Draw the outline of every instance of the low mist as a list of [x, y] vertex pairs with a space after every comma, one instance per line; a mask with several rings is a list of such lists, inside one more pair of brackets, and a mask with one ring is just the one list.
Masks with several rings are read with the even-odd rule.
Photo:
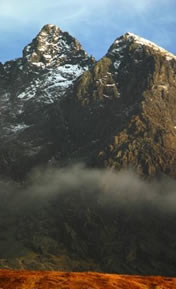
[[175, 224], [176, 216], [176, 181], [165, 177], [158, 181], [144, 181], [131, 170], [124, 170], [117, 172], [111, 169], [102, 169], [88, 168], [81, 164], [60, 168], [39, 168], [32, 171], [21, 184], [9, 180], [0, 180], [0, 265], [18, 268], [54, 270], [76, 271], [97, 271], [122, 273], [129, 274], [166, 275], [170, 276], [175, 274], [176, 260], [175, 256], [176, 240]]
[[90, 196], [89, 200], [95, 201], [95, 196], [97, 201], [107, 207], [117, 204], [121, 206], [151, 206], [164, 211], [174, 212], [176, 208], [176, 181], [166, 177], [164, 177], [159, 181], [154, 181], [148, 182], [143, 180], [131, 170], [124, 170], [117, 172], [111, 169], [93, 169], [87, 168], [82, 164], [77, 164], [77, 165], [61, 168], [57, 168], [37, 169], [33, 170], [22, 184], [19, 184], [9, 180], [0, 180], [0, 192], [1, 202], [0, 206], [4, 209], [6, 208], [17, 209], [25, 207], [30, 207], [31, 204], [36, 206], [42, 202], [50, 200], [60, 195], [76, 195], [78, 194]]

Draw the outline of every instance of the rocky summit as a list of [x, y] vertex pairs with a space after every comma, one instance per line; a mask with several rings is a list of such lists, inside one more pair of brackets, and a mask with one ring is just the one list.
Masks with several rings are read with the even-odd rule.
[[78, 80], [75, 86], [75, 93], [77, 100], [85, 111], [88, 125], [90, 130], [86, 133], [89, 143], [90, 137], [96, 139], [97, 143], [96, 162], [100, 161], [101, 165], [108, 167], [114, 167], [118, 169], [131, 166], [140, 174], [147, 176], [155, 176], [163, 173], [168, 175], [175, 176], [176, 160], [175, 144], [176, 140], [175, 100], [176, 84], [176, 57], [170, 53], [150, 42], [131, 33], [127, 33], [119, 38], [113, 43], [105, 57], [95, 64], [92, 69], [83, 74]]
[[88, 55], [75, 38], [54, 25], [45, 25], [31, 43], [24, 48], [22, 57], [0, 65], [0, 173], [1, 177], [0, 184], [1, 201], [0, 206], [0, 267], [5, 268], [86, 271], [90, 270], [116, 273], [152, 275], [160, 274], [174, 276], [176, 265], [175, 251], [176, 245], [174, 197], [176, 172], [176, 56], [151, 42], [131, 33], [127, 33], [115, 40], [104, 57], [98, 61]]
[[155, 176], [163, 173], [172, 176], [176, 176], [175, 144], [176, 140], [175, 100], [176, 78], [176, 56], [170, 53], [154, 44], [131, 33], [127, 33], [115, 40], [104, 57], [98, 63], [84, 51], [79, 42], [67, 33], [61, 31], [56, 25], [46, 25], [32, 42], [24, 48], [22, 58], [7, 62], [0, 65], [0, 81], [1, 125], [0, 171], [4, 174], [19, 178], [34, 166], [47, 162], [52, 159], [65, 162], [69, 160], [78, 159], [95, 166], [120, 168], [129, 166], [134, 168], [138, 173], [147, 176]]
[[25, 171], [41, 162], [47, 162], [56, 152], [55, 148], [57, 147], [57, 152], [61, 152], [68, 138], [67, 127], [59, 104], [72, 86], [76, 79], [92, 66], [95, 60], [87, 55], [77, 40], [54, 25], [45, 25], [32, 43], [26, 46], [23, 51], [23, 57], [15, 60], [7, 62], [3, 65], [1, 64], [0, 86], [1, 120], [0, 124], [1, 130], [1, 160], [0, 171], [17, 178]]

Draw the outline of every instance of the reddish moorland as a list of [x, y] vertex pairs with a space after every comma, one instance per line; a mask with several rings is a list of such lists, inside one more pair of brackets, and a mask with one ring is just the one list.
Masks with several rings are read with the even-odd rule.
[[0, 270], [0, 289], [103, 289], [107, 288], [112, 289], [172, 289], [176, 288], [176, 278], [158, 277], [144, 277], [140, 276], [118, 275], [105, 274], [93, 273], [68, 273], [60, 272], [22, 271]]

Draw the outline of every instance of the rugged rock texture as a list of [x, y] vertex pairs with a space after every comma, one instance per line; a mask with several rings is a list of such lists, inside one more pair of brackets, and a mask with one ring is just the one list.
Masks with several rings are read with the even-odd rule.
[[0, 124], [1, 134], [0, 139], [1, 143], [0, 154], [0, 170], [3, 174], [12, 176], [16, 178], [23, 176], [25, 172], [35, 165], [42, 163], [46, 163], [56, 151], [60, 152], [68, 141], [68, 128], [63, 117], [63, 113], [60, 108], [60, 100], [63, 100], [63, 95], [67, 94], [67, 90], [71, 88], [75, 80], [94, 63], [94, 59], [90, 58], [82, 48], [78, 41], [67, 33], [61, 31], [56, 25], [45, 25], [32, 43], [24, 47], [23, 57], [6, 63], [0, 66], [0, 103], [1, 107]]
[[91, 165], [98, 166], [120, 168], [129, 166], [134, 168], [141, 174], [147, 176], [156, 176], [162, 173], [172, 176], [176, 176], [176, 154], [175, 150], [176, 134], [175, 102], [176, 80], [176, 57], [158, 46], [131, 33], [127, 33], [115, 41], [110, 48], [106, 56], [96, 63], [81, 47], [77, 40], [53, 25], [45, 25], [36, 38], [28, 45], [24, 49], [22, 58], [8, 62], [1, 66], [0, 85], [1, 101], [1, 160], [0, 171], [15, 177], [20, 177], [33, 166], [41, 163], [45, 163], [52, 158], [65, 162], [69, 159], [80, 159]]
[[140, 288], [148, 289], [159, 288], [172, 289], [176, 288], [176, 282], [175, 278], [153, 277], [128, 276], [118, 275], [101, 274], [91, 273], [71, 273], [49, 272], [31, 272], [23, 271], [19, 272], [11, 271], [6, 271], [0, 270], [0, 286], [5, 289], [30, 289], [34, 288], [38, 289], [42, 288], [43, 289], [47, 288], [53, 289], [58, 288], [63, 289], [67, 288], [74, 289], [91, 289], [105, 289], [103, 288], [112, 289], [142, 289]]
[[101, 165], [118, 168], [127, 167], [129, 166], [135, 168], [141, 175], [155, 176], [162, 173], [176, 176], [176, 153], [175, 149], [176, 137], [176, 122], [175, 113], [176, 91], [176, 57], [150, 42], [138, 37], [132, 33], [128, 33], [117, 39], [110, 48], [106, 56], [97, 63], [77, 81], [75, 92], [78, 101], [84, 112], [81, 116], [82, 121], [82, 135], [88, 126], [86, 134], [88, 143], [91, 138], [98, 143], [97, 150], [96, 163], [100, 160]]
[[[156, 45], [129, 32], [116, 40], [105, 55], [98, 63], [86, 53], [75, 39], [54, 25], [45, 25], [33, 42], [24, 48], [23, 57], [0, 65], [0, 175], [22, 181], [14, 192], [7, 193], [9, 186], [3, 188], [0, 215], [0, 229], [2, 233], [0, 240], [0, 264], [2, 268], [73, 270], [89, 270], [124, 273], [175, 275], [176, 262], [175, 253], [176, 244], [175, 221], [175, 213], [166, 210], [163, 214], [151, 204], [147, 206], [129, 206], [121, 207], [117, 202], [108, 207], [99, 200], [100, 191], [92, 189], [91, 185], [82, 187], [72, 194], [68, 193], [56, 195], [49, 200], [45, 198], [29, 207], [25, 196], [20, 195], [29, 184], [24, 183], [24, 178], [31, 168], [42, 165], [59, 167], [76, 162], [83, 162], [89, 167], [113, 168], [118, 169], [132, 167], [143, 177], [152, 178], [164, 175], [176, 178], [176, 57]], [[42, 193], [39, 186], [37, 192]], [[32, 186], [30, 192], [33, 198]]]

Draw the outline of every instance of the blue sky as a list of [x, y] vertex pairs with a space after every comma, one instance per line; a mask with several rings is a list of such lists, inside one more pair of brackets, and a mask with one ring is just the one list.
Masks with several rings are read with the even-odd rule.
[[29, 43], [36, 35], [44, 25], [49, 23], [58, 25], [63, 31], [67, 31], [79, 40], [87, 52], [98, 59], [104, 55], [109, 47], [115, 39], [126, 32], [133, 32], [156, 43], [173, 53], [176, 54], [176, 0], [28, 0], [1, 0], [0, 11], [0, 61], [2, 62], [22, 56], [22, 51], [25, 45]]

